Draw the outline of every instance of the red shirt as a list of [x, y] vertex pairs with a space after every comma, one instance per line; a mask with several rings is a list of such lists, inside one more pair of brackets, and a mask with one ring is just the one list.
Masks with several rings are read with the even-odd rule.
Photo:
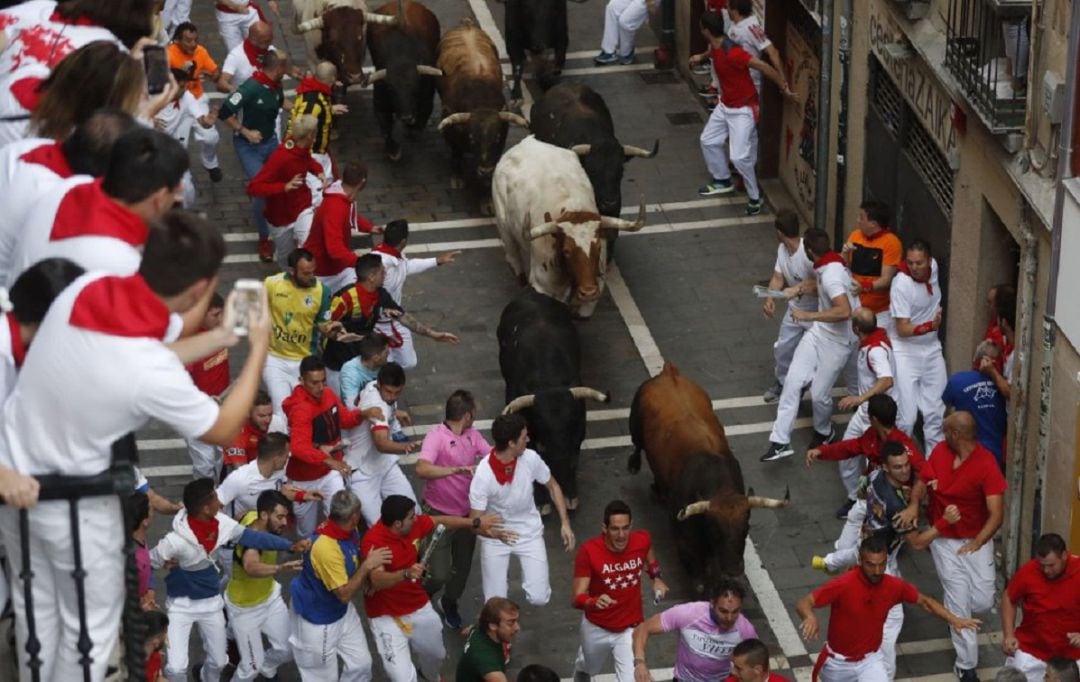
[[[946, 441], [942, 441], [935, 448], [922, 470], [921, 477], [929, 489], [928, 519], [937, 527], [942, 537], [958, 539], [974, 538], [987, 522], [989, 515], [986, 498], [993, 495], [1001, 495], [1007, 490], [1007, 484], [993, 455], [981, 445], [976, 444], [973, 452], [959, 467], [953, 468], [957, 458]], [[948, 505], [956, 505], [962, 517], [957, 524], [948, 524], [941, 516]], [[937, 481], [936, 487], [930, 484]]]
[[889, 432], [884, 440], [879, 439], [874, 428], [870, 426], [863, 434], [856, 438], [819, 446], [821, 460], [828, 461], [840, 461], [864, 455], [867, 459], [866, 474], [882, 466], [880, 451], [885, 441], [898, 441], [904, 445], [909, 455], [909, 461], [913, 471], [917, 476], [926, 462], [918, 448], [907, 434], [895, 427]]
[[332, 276], [355, 266], [358, 257], [349, 246], [353, 227], [369, 234], [373, 227], [372, 223], [358, 214], [354, 204], [341, 190], [338, 182], [324, 192], [323, 201], [315, 212], [310, 233], [304, 245], [315, 256], [316, 276]]
[[[288, 422], [290, 441], [290, 456], [285, 470], [287, 478], [294, 481], [311, 481], [320, 478], [331, 470], [324, 462], [327, 455], [319, 446], [339, 444], [341, 428], [356, 428], [364, 419], [359, 411], [346, 408], [335, 393], [329, 388], [324, 389], [318, 401], [303, 386], [298, 385], [290, 396], [281, 403]], [[343, 456], [339, 450], [333, 457], [340, 460]]]
[[879, 583], [873, 584], [867, 579], [860, 568], [856, 567], [813, 591], [814, 606], [819, 607], [831, 605], [827, 639], [829, 649], [847, 658], [860, 658], [879, 649], [882, 642], [884, 624], [889, 610], [898, 603], [916, 603], [920, 594], [914, 585], [893, 576], [884, 575]]
[[163, 666], [162, 655], [160, 651], [154, 651], [146, 658], [146, 679], [149, 682], [157, 682], [163, 670]]
[[720, 100], [725, 106], [735, 108], [749, 106], [757, 108], [758, 102], [757, 91], [750, 74], [749, 62], [754, 58], [751, 54], [737, 45], [733, 45], [726, 51], [722, 48], [715, 48], [711, 50], [711, 57], [714, 70], [720, 85]]
[[618, 603], [605, 609], [585, 609], [585, 616], [591, 623], [613, 632], [619, 632], [635, 626], [644, 620], [643, 615], [641, 587], [642, 573], [647, 567], [646, 556], [651, 547], [651, 536], [646, 530], [635, 530], [630, 533], [627, 546], [622, 552], [614, 553], [605, 545], [603, 536], [596, 536], [582, 544], [576, 556], [574, 568], [574, 578], [589, 577], [588, 595], [594, 598], [606, 594]]
[[267, 432], [260, 431], [248, 420], [237, 437], [229, 446], [224, 449], [223, 460], [224, 464], [240, 466], [250, 462], [257, 458], [259, 444]]
[[1080, 648], [1070, 646], [1066, 633], [1080, 631], [1080, 557], [1067, 553], [1066, 564], [1063, 574], [1054, 580], [1046, 579], [1036, 558], [1027, 562], [1014, 575], [1007, 588], [1008, 597], [1016, 606], [1022, 604], [1022, 621], [1015, 634], [1023, 651], [1044, 661], [1060, 656], [1080, 661]]
[[[429, 515], [418, 515], [409, 534], [403, 537], [391, 531], [380, 520], [364, 535], [361, 545], [361, 554], [366, 557], [373, 549], [385, 547], [391, 550], [392, 556], [389, 564], [383, 567], [389, 573], [409, 568], [418, 562], [418, 548], [421, 540], [435, 529], [435, 523]], [[365, 596], [365, 609], [369, 619], [384, 615], [403, 616], [413, 613], [428, 603], [429, 599], [421, 581], [415, 581], [406, 579], [390, 587]]]
[[[230, 381], [230, 370], [227, 349], [222, 349], [189, 365], [186, 368], [197, 388], [211, 396], [220, 396], [228, 388]], [[200, 332], [207, 331], [201, 327]]]
[[310, 149], [294, 147], [292, 139], [288, 139], [273, 152], [258, 173], [248, 184], [247, 193], [252, 197], [266, 197], [264, 216], [270, 224], [279, 227], [289, 226], [295, 221], [302, 211], [312, 205], [312, 195], [305, 181], [297, 188], [285, 192], [285, 185], [296, 175], [304, 176], [308, 173], [318, 175], [323, 173], [322, 166], [312, 158]]

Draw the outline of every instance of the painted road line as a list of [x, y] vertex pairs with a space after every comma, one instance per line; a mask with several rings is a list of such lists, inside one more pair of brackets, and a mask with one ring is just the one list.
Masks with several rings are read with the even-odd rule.
[[[563, 77], [568, 77], [592, 75], [600, 75], [631, 72], [651, 70], [655, 68], [652, 64], [646, 63], [639, 64], [599, 66], [576, 68], [564, 69], [561, 75]], [[530, 80], [533, 78], [531, 74], [526, 74], [525, 78]]]
[[663, 368], [664, 360], [656, 343], [650, 332], [641, 312], [634, 301], [626, 284], [616, 264], [612, 262], [609, 266], [605, 278], [606, 284], [612, 298], [615, 303], [648, 372], [650, 376], [656, 377]]
[[[569, 52], [565, 55], [567, 60], [591, 59], [598, 54], [598, 50], [581, 51]], [[640, 52], [643, 54], [648, 54], [655, 50], [657, 46], [635, 46], [635, 51]], [[505, 56], [501, 56], [501, 61], [508, 62], [509, 58]]]

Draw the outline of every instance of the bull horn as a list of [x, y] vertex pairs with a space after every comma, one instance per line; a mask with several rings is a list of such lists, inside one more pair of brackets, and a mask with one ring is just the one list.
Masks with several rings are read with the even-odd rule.
[[443, 77], [443, 73], [441, 69], [427, 65], [420, 64], [416, 67], [418, 73], [423, 76]]
[[750, 508], [780, 508], [788, 506], [790, 502], [790, 490], [788, 486], [785, 490], [785, 496], [782, 500], [773, 498], [761, 497], [753, 495], [753, 489], [749, 489], [747, 498]]
[[677, 520], [682, 521], [692, 516], [706, 513], [710, 506], [710, 500], [702, 500], [688, 505], [677, 513]]
[[500, 119], [513, 125], [528, 129], [530, 125], [528, 120], [521, 116], [515, 113], [506, 111], [499, 111], [498, 115]]
[[367, 23], [375, 25], [383, 25], [394, 26], [398, 25], [398, 16], [391, 16], [373, 12], [363, 11], [363, 15]]
[[651, 152], [643, 148], [630, 145], [623, 145], [624, 155], [628, 157], [653, 158], [658, 152], [659, 140], [657, 139]]
[[607, 216], [601, 216], [601, 227], [603, 227], [631, 232], [636, 232], [642, 229], [645, 223], [646, 205], [642, 197], [637, 220], [633, 221]]
[[591, 399], [602, 403], [606, 403], [610, 401], [610, 394], [602, 392], [596, 389], [588, 387], [574, 387], [569, 389], [572, 397], [578, 400]]
[[514, 399], [509, 403], [505, 407], [502, 414], [511, 414], [530, 407], [535, 403], [535, 394], [525, 394]]
[[386, 76], [386, 69], [379, 69], [372, 72], [367, 78], [367, 83], [371, 84], [384, 79]]
[[570, 151], [572, 151], [579, 156], [587, 156], [591, 151], [591, 144], [578, 144], [570, 147]]
[[471, 113], [467, 112], [457, 112], [447, 116], [441, 120], [437, 127], [440, 132], [446, 128], [455, 125], [466, 123], [471, 119]]
[[549, 221], [540, 225], [532, 227], [529, 231], [528, 238], [530, 241], [546, 235], [556, 234], [559, 230], [557, 221]]
[[297, 25], [297, 29], [302, 33], [314, 30], [322, 29], [324, 25], [324, 20], [321, 16], [301, 23]]

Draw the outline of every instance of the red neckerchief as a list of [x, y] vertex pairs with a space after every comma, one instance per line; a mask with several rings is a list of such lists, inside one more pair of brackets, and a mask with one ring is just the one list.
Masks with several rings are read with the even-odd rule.
[[[921, 281], [913, 276], [907, 264], [906, 260], [902, 260], [898, 266], [898, 271], [910, 277], [914, 281], [918, 283], [925, 284], [928, 294], [933, 294], [932, 284], [931, 283], [928, 275], [927, 280]], [[932, 264], [931, 262], [930, 272], [932, 275]]]
[[216, 517], [208, 521], [204, 521], [197, 519], [192, 516], [188, 516], [187, 521], [189, 526], [193, 532], [197, 541], [205, 549], [208, 554], [212, 552], [217, 544], [219, 528], [219, 523]]
[[45, 167], [61, 178], [68, 178], [72, 176], [73, 172], [63, 152], [61, 142], [47, 143], [27, 152], [18, 158], [21, 161]]
[[813, 262], [813, 268], [816, 269], [820, 268], [832, 263], [846, 264], [844, 260], [839, 254], [834, 251], [829, 251]]
[[296, 89], [297, 94], [303, 94], [309, 92], [317, 92], [329, 97], [332, 95], [331, 86], [320, 81], [312, 76], [305, 76]]
[[19, 325], [13, 314], [7, 312], [6, 317], [8, 322], [11, 339], [11, 349], [12, 355], [16, 368], [20, 368], [24, 361], [26, 353], [26, 347], [22, 340]]
[[394, 247], [390, 246], [384, 242], [376, 245], [372, 248], [373, 252], [383, 253], [398, 258], [403, 258], [400, 250]]
[[513, 459], [510, 463], [505, 463], [498, 459], [494, 449], [492, 449], [489, 456], [489, 464], [497, 481], [500, 485], [504, 485], [512, 481], [516, 468], [517, 458]]
[[260, 69], [254, 72], [252, 78], [270, 89], [280, 91], [282, 88], [280, 81], [276, 81], [270, 78]]
[[269, 49], [261, 49], [253, 45], [249, 39], [245, 39], [242, 43], [244, 53], [252, 65], [260, 67], [263, 65], [265, 56]]
[[141, 276], [137, 274], [127, 277], [106, 276], [91, 282], [77, 295], [68, 321], [72, 326], [108, 334], [132, 338], [143, 337], [163, 339], [168, 331], [170, 314], [168, 308], [152, 291]]
[[342, 527], [328, 519], [316, 528], [315, 533], [318, 535], [322, 535], [339, 541], [342, 540], [355, 539], [355, 533]]
[[61, 200], [49, 236], [50, 241], [86, 236], [103, 236], [117, 239], [135, 247], [145, 245], [150, 229], [142, 218], [106, 194], [102, 188], [102, 179], [72, 186]]
[[373, 292], [369, 292], [360, 286], [356, 286], [355, 289], [363, 318], [370, 318], [378, 304], [380, 300], [380, 294], [378, 289]]
[[72, 19], [62, 16], [58, 11], [54, 11], [49, 18], [49, 22], [61, 23], [69, 25], [84, 26], [98, 26], [92, 20], [84, 16]]
[[32, 111], [36, 109], [44, 95], [44, 91], [40, 88], [44, 81], [40, 78], [31, 76], [16, 80], [9, 88], [12, 95], [23, 108], [28, 111]]
[[891, 348], [891, 342], [885, 330], [881, 328], [876, 328], [876, 329], [859, 342], [859, 348], [881, 346], [886, 346]]

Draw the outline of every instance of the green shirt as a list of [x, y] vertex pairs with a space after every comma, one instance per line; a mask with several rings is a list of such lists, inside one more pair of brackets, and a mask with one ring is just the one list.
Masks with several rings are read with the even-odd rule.
[[[243, 567], [243, 555], [249, 549], [237, 544], [234, 550], [232, 576], [226, 588], [226, 592], [231, 602], [240, 607], [251, 607], [265, 602], [273, 593], [275, 580], [273, 576], [257, 577], [248, 576]], [[277, 553], [273, 551], [260, 551], [260, 560], [267, 564], [277, 564]], [[257, 510], [251, 510], [241, 520], [242, 526], [249, 527], [258, 517]]]
[[456, 682], [483, 682], [486, 674], [497, 672], [505, 672], [506, 668], [507, 658], [502, 645], [494, 641], [484, 632], [477, 628], [471, 634], [465, 645], [463, 656], [459, 661], [456, 673]]
[[219, 112], [219, 119], [226, 120], [236, 114], [246, 129], [260, 131], [264, 142], [276, 136], [277, 119], [284, 101], [283, 91], [279, 88], [272, 89], [253, 77], [242, 83], [225, 101]]

